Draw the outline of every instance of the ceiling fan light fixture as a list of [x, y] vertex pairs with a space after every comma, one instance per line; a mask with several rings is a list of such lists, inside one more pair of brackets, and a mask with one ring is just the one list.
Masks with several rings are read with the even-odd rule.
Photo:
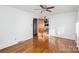
[[56, 7], [52, 6], [48, 7], [47, 5], [40, 5], [41, 9], [37, 9], [42, 11], [40, 12], [42, 13], [46, 11], [47, 12], [51, 12], [53, 11], [49, 9], [52, 9]]

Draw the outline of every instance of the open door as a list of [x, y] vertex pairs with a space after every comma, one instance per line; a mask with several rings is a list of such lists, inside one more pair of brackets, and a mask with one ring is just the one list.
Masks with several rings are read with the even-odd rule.
[[34, 18], [33, 21], [33, 37], [36, 36], [37, 36], [37, 18]]

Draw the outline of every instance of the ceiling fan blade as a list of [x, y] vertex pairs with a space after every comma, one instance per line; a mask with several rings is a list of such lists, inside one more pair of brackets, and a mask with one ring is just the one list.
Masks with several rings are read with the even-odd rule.
[[51, 7], [47, 7], [47, 9], [51, 9], [56, 7], [53, 6]]
[[47, 9], [46, 11], [51, 12], [53, 11]]
[[39, 6], [42, 8], [44, 8], [44, 6], [42, 5]]

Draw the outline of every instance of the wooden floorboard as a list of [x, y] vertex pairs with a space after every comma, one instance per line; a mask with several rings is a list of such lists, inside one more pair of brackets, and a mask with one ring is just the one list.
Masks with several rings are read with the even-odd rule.
[[36, 37], [33, 38], [25, 41], [23, 42], [19, 42], [19, 43], [9, 47], [5, 48], [1, 50], [0, 49], [0, 53], [69, 53], [73, 52], [71, 53], [79, 52], [77, 47], [76, 46], [76, 42], [73, 40], [68, 39], [64, 38], [56, 37], [51, 36], [48, 40], [48, 38], [39, 39]]

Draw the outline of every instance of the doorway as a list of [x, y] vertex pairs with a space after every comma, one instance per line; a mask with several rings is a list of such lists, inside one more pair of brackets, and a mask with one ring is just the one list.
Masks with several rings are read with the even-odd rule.
[[33, 21], [33, 37], [36, 36], [37, 36], [37, 18], [34, 18]]

